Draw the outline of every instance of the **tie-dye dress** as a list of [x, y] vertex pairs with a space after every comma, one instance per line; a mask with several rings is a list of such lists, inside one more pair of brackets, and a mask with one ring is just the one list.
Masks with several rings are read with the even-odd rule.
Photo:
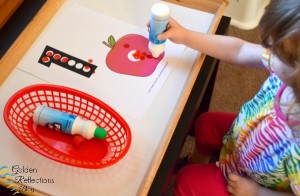
[[[282, 82], [275, 74], [271, 71], [270, 75], [264, 83], [259, 91], [253, 99], [243, 105], [238, 116], [229, 131], [222, 140], [224, 144], [221, 152], [219, 161], [217, 164], [226, 177], [228, 173], [234, 172], [251, 178], [263, 186], [272, 189], [280, 191], [293, 191], [295, 195], [300, 195], [300, 144], [293, 141], [291, 129], [287, 125], [286, 116], [282, 113], [276, 100], [280, 99], [281, 94], [286, 86]], [[271, 70], [271, 53], [265, 49], [262, 59], [263, 63]]]

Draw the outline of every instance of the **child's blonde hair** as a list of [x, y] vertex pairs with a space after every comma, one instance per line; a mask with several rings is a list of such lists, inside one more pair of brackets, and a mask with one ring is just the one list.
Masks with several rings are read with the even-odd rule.
[[[270, 4], [266, 8], [265, 12], [261, 20], [259, 25], [261, 30], [261, 38], [263, 46], [270, 49], [279, 59], [289, 67], [293, 68], [293, 72], [289, 75], [285, 83], [292, 88], [295, 97], [295, 101], [289, 108], [287, 116], [288, 120], [288, 123], [292, 130], [293, 138], [290, 138], [291, 140], [297, 142], [300, 146], [300, 123], [295, 126], [291, 125], [289, 118], [300, 121], [300, 110], [299, 112], [300, 104], [300, 44], [299, 46], [300, 38], [300, 0], [271, 0]], [[299, 108], [295, 110], [292, 108]]]
[[287, 84], [293, 88], [295, 94], [296, 102], [300, 104], [300, 44], [299, 46], [300, 38], [300, 0], [271, 0], [270, 4], [266, 8], [265, 12], [260, 22], [262, 44], [267, 48], [271, 49], [272, 52], [279, 57], [280, 60], [290, 67], [294, 68], [294, 71], [288, 79]]

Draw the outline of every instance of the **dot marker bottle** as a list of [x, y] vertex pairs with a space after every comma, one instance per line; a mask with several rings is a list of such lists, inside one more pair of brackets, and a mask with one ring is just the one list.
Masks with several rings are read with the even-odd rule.
[[166, 40], [161, 40], [160, 42], [157, 38], [157, 36], [165, 31], [167, 27], [170, 16], [170, 9], [166, 4], [162, 3], [157, 3], [153, 5], [151, 9], [150, 22], [149, 42], [148, 46], [149, 50], [154, 58], [158, 58], [160, 54], [164, 52], [165, 48], [165, 44]]
[[74, 115], [51, 108], [42, 105], [38, 105], [35, 110], [33, 116], [33, 122], [36, 124], [56, 130], [67, 134], [74, 135], [78, 134], [87, 139], [96, 138], [102, 139], [106, 137], [107, 133], [105, 129], [102, 128], [97, 126], [95, 122], [89, 120], [85, 120], [75, 115]]

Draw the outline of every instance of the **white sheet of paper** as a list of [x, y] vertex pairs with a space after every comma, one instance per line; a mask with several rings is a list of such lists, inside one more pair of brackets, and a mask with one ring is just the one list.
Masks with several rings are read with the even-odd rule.
[[[67, 86], [90, 94], [106, 103], [118, 112], [141, 120], [144, 115], [167, 78], [173, 68], [180, 63], [180, 57], [186, 46], [174, 44], [168, 41], [166, 43], [165, 55], [159, 63], [153, 73], [148, 76], [140, 76], [118, 73], [108, 68], [106, 61], [106, 57], [112, 49], [105, 45], [103, 41], [107, 42], [110, 35], [114, 36], [116, 43], [124, 36], [134, 34], [140, 35], [148, 39], [148, 32], [146, 28], [141, 28], [89, 9], [79, 5], [74, 4], [39, 40], [29, 51], [18, 65], [18, 68], [45, 80], [50, 83]], [[88, 78], [67, 69], [52, 62], [49, 68], [38, 61], [47, 45], [72, 56], [87, 62], [92, 59], [92, 64], [97, 66], [95, 73]], [[126, 64], [124, 66], [131, 66]]]

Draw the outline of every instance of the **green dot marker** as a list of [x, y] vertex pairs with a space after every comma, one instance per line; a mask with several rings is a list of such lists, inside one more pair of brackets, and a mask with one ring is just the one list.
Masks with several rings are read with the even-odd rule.
[[106, 130], [100, 127], [96, 127], [95, 131], [94, 132], [94, 138], [104, 139], [107, 135], [107, 134]]

